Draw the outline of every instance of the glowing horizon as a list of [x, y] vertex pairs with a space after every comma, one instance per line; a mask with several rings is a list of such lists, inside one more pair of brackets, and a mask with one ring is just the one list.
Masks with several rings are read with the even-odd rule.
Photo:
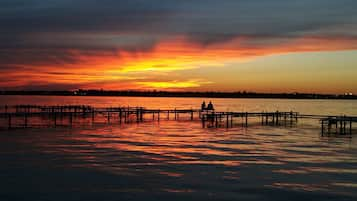
[[[305, 2], [294, 5], [278, 0], [273, 3], [251, 3], [226, 0], [230, 7], [208, 0], [206, 4], [182, 2], [172, 0], [168, 3], [160, 4], [155, 0], [150, 1], [159, 7], [154, 8], [142, 1], [136, 0], [134, 4], [113, 3], [113, 8], [95, 4], [91, 1], [87, 4], [70, 5], [77, 9], [82, 9], [86, 20], [72, 16], [74, 26], [66, 20], [57, 25], [44, 21], [43, 27], [34, 31], [32, 27], [25, 24], [25, 20], [21, 20], [15, 25], [8, 19], [3, 18], [0, 22], [6, 30], [0, 37], [0, 72], [2, 76], [0, 83], [0, 90], [72, 90], [76, 89], [137, 90], [205, 91], [209, 90], [218, 91], [294, 92], [331, 93], [357, 93], [357, 82], [352, 75], [357, 75], [357, 42], [356, 27], [354, 21], [357, 17], [343, 2], [318, 7], [320, 0], [313, 0], [316, 4]], [[57, 5], [42, 4], [31, 0], [20, 8], [31, 14], [35, 15], [36, 11], [43, 11], [50, 19], [57, 19], [48, 10], [70, 6], [67, 2]], [[312, 6], [317, 10], [305, 13], [309, 19], [300, 21], [297, 10]], [[139, 7], [144, 11], [134, 18], [128, 14], [116, 13], [117, 9], [130, 13], [135, 11]], [[19, 8], [15, 5], [3, 9], [17, 17]], [[229, 7], [242, 8], [253, 9], [251, 14], [237, 12]], [[95, 10], [107, 17], [91, 18], [89, 11]], [[266, 4], [267, 13], [259, 13], [260, 4]], [[280, 18], [268, 18], [275, 12], [282, 12]], [[329, 12], [341, 14], [340, 18], [332, 18]], [[287, 12], [275, 9], [277, 4], [283, 7]], [[241, 20], [249, 17], [255, 17], [253, 21]], [[131, 19], [134, 25], [122, 19]], [[192, 8], [200, 8], [204, 10], [196, 10]]]

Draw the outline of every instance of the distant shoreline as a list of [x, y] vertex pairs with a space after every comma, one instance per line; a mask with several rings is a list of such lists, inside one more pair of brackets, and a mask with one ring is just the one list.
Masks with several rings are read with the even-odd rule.
[[321, 94], [301, 93], [266, 93], [244, 92], [180, 92], [158, 91], [115, 91], [93, 90], [79, 90], [75, 91], [0, 91], [0, 95], [25, 95], [48, 96], [90, 96], [117, 97], [167, 97], [200, 98], [246, 98], [269, 99], [328, 99], [357, 100], [357, 96], [352, 94], [344, 95]]

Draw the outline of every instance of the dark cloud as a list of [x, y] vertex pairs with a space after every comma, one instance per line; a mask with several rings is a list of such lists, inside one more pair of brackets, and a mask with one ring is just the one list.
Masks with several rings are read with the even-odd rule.
[[357, 0], [302, 0], [296, 1], [276, 0], [152, 0], [21, 0], [0, 0], [0, 69], [14, 67], [10, 64], [23, 65], [30, 64], [41, 65], [55, 64], [59, 65], [69, 63], [75, 64], [78, 60], [68, 49], [74, 49], [79, 51], [83, 54], [116, 54], [117, 50], [138, 51], [145, 51], [149, 50], [162, 39], [177, 36], [187, 36], [192, 41], [203, 45], [207, 45], [225, 42], [240, 36], [251, 39], [245, 45], [256, 45], [280, 43], [290, 39], [307, 35], [312, 35], [326, 37], [356, 37], [357, 7]]
[[284, 0], [271, 0], [267, 1], [255, 0], [159, 0], [78, 0], [74, 1], [66, 0], [1, 0], [0, 5], [1, 16], [0, 23], [2, 30], [0, 36], [3, 40], [15, 36], [16, 41], [10, 41], [17, 43], [26, 42], [31, 39], [28, 34], [48, 33], [50, 35], [56, 33], [67, 33], [68, 35], [76, 33], [92, 33], [98, 35], [99, 40], [103, 40], [101, 34], [115, 33], [120, 34], [156, 34], [167, 35], [186, 34], [191, 35], [195, 38], [203, 38], [203, 42], [226, 40], [228, 36], [251, 35], [277, 35], [292, 36], [304, 34], [304, 32], [317, 30], [328, 27], [343, 24], [356, 24], [357, 16], [355, 9], [357, 6], [357, 2], [352, 0], [302, 0], [293, 2]]
[[80, 84], [71, 84], [53, 83], [43, 83], [29, 82], [29, 83], [18, 85], [11, 86], [13, 85], [11, 85], [7, 87], [3, 87], [0, 89], [5, 90], [24, 90], [28, 91], [35, 90], [69, 90], [81, 88], [83, 86]]

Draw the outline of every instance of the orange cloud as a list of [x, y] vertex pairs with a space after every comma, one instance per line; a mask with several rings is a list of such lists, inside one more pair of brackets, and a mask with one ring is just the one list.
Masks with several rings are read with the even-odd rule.
[[144, 86], [148, 88], [161, 89], [180, 89], [191, 88], [200, 87], [201, 85], [210, 84], [213, 82], [197, 80], [179, 81], [175, 80], [173, 81], [156, 81], [150, 82], [152, 81], [142, 82], [137, 82], [138, 85], [140, 85]]
[[[96, 54], [84, 54], [80, 51], [76, 50], [69, 50], [68, 53], [77, 60], [76, 62], [63, 64], [47, 64], [39, 67], [29, 64], [24, 64], [24, 70], [19, 71], [5, 72], [6, 76], [12, 78], [11, 84], [16, 86], [27, 85], [33, 83], [74, 84], [84, 88], [134, 89], [149, 88], [165, 89], [172, 88], [178, 89], [197, 88], [211, 83], [209, 80], [199, 79], [187, 76], [186, 80], [178, 80], [173, 76], [173, 72], [197, 68], [212, 66], [218, 67], [223, 66], [228, 62], [237, 61], [245, 61], [261, 56], [299, 52], [330, 51], [357, 49], [357, 42], [352, 38], [330, 38], [306, 37], [294, 39], [290, 39], [284, 42], [273, 44], [258, 43], [253, 39], [241, 37], [222, 43], [204, 46], [199, 44], [193, 43], [184, 37], [178, 37], [173, 39], [160, 42], [149, 51], [135, 52], [131, 52], [119, 50], [115, 52], [100, 52]], [[164, 80], [157, 80], [158, 76], [166, 78]], [[0, 83], [3, 86], [7, 84]]]

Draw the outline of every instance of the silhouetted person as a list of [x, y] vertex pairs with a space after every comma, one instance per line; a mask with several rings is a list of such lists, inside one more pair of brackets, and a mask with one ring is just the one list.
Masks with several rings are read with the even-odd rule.
[[205, 110], [206, 108], [206, 104], [204, 100], [201, 105], [201, 110]]
[[214, 108], [212, 103], [211, 100], [207, 106], [207, 110], [214, 110]]

